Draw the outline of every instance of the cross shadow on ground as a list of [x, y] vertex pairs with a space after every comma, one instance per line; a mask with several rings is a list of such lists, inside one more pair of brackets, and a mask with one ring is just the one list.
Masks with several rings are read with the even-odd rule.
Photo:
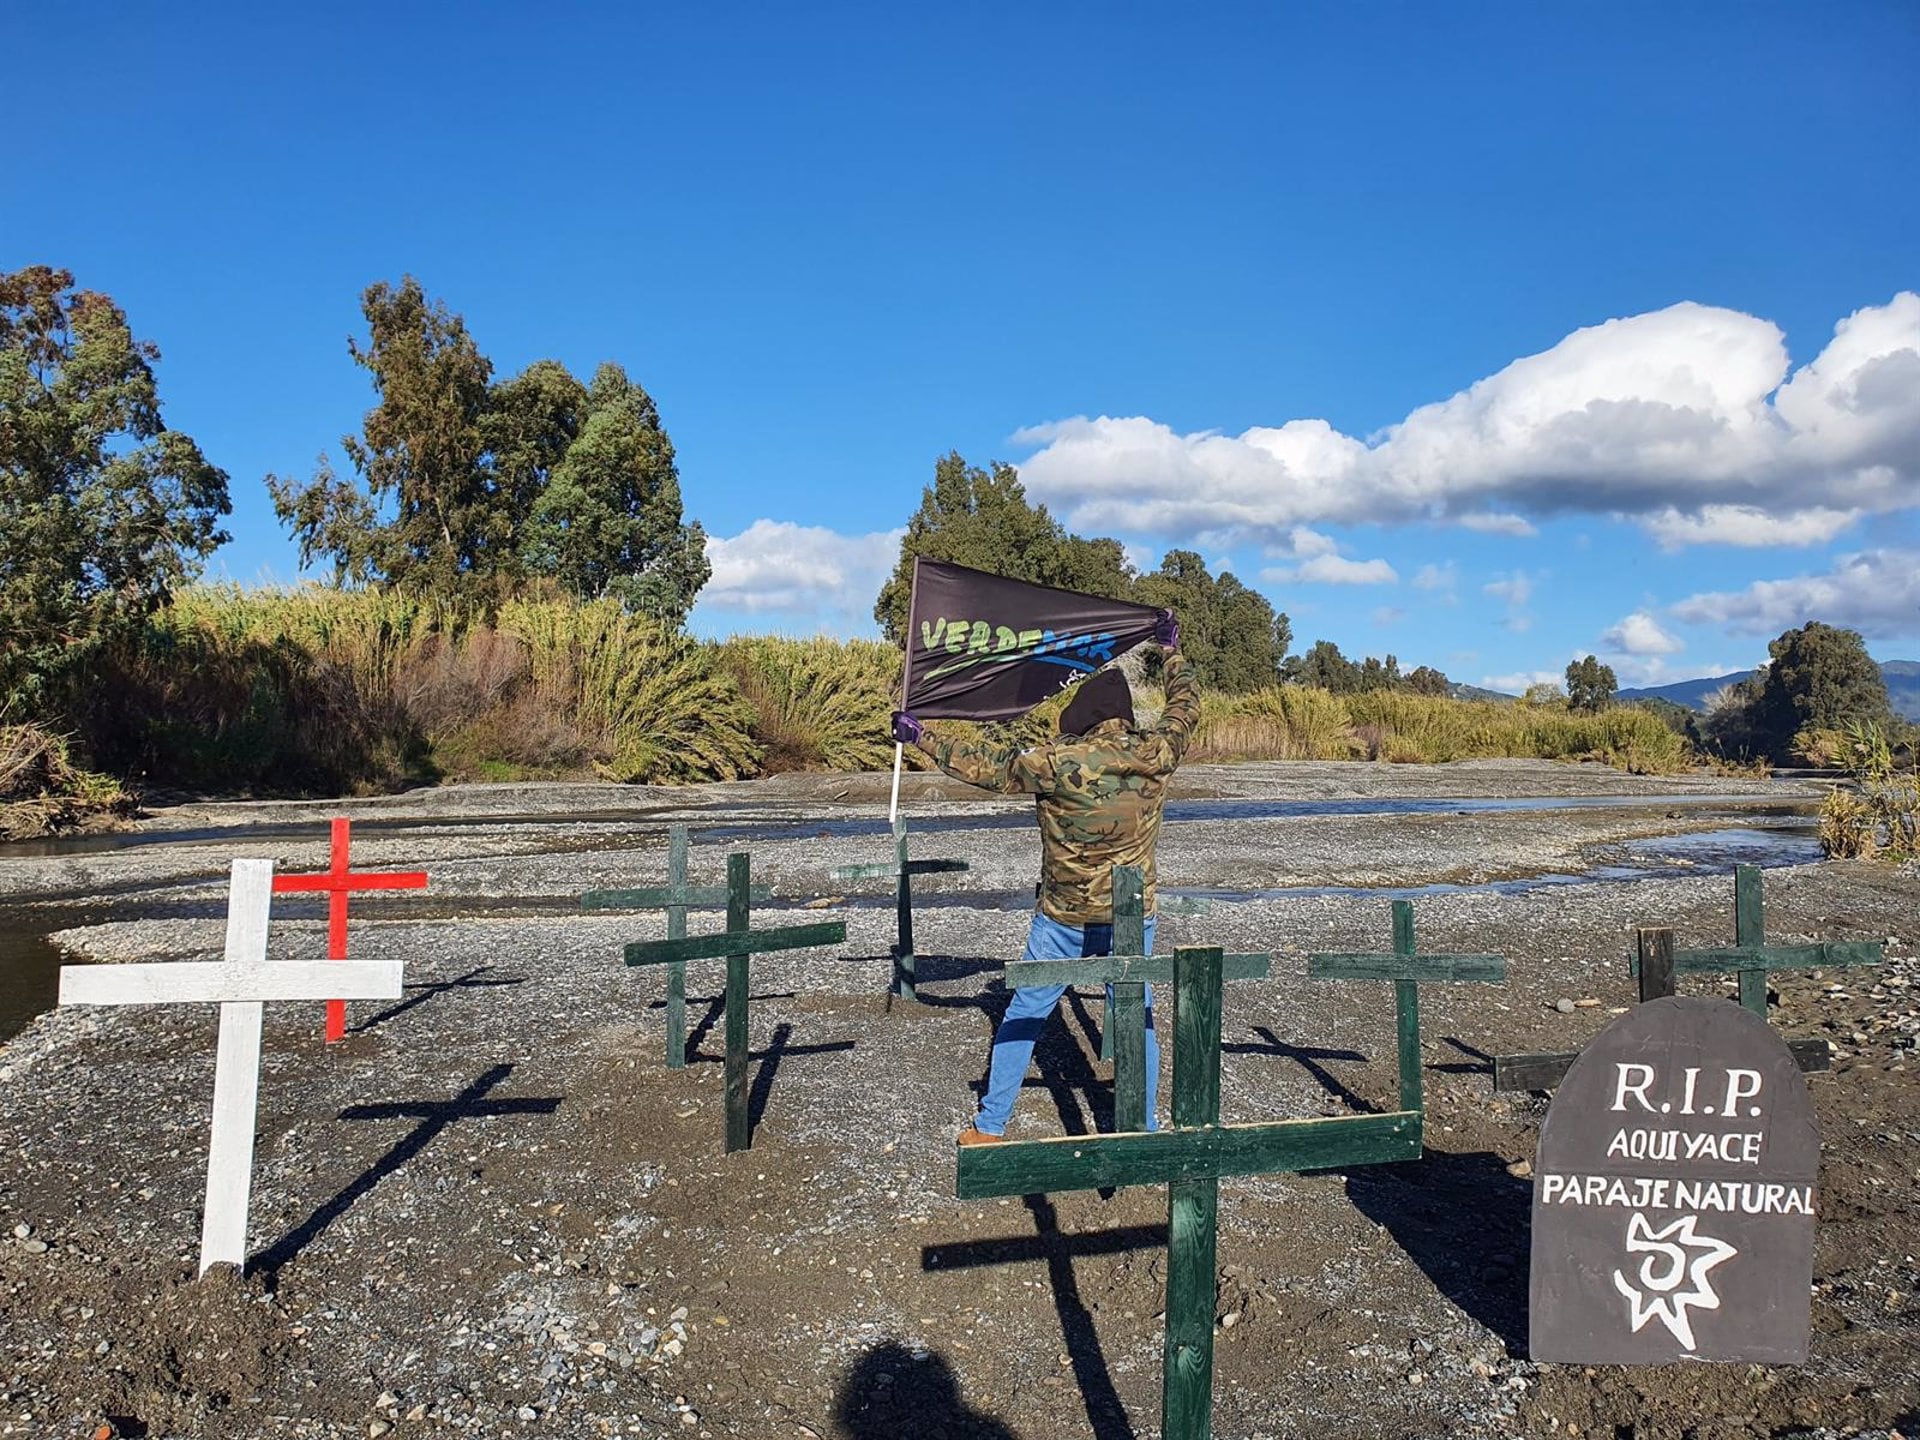
[[1465, 1061], [1429, 1064], [1426, 1068], [1440, 1073], [1495, 1075], [1494, 1056], [1453, 1036], [1441, 1037], [1441, 1043], [1470, 1058]]
[[929, 993], [928, 985], [999, 971], [1005, 962], [995, 959], [918, 956], [915, 1001], [904, 1001], [892, 987], [887, 998], [889, 1010], [897, 1005], [910, 1009], [916, 1004], [930, 1009], [977, 1009], [988, 1017], [991, 1026], [996, 1025], [1010, 998], [1010, 992], [998, 989], [969, 989], [963, 994], [945, 995]]
[[454, 979], [406, 986], [406, 990], [418, 992], [390, 1007], [364, 1019], [352, 1027], [353, 1033], [363, 1033], [437, 997], [454, 989], [514, 986], [526, 983], [525, 976], [504, 976], [486, 979], [479, 978], [492, 969], [492, 965], [481, 965]]
[[[1071, 1024], [1056, 1028], [1050, 1021], [1035, 1047], [1034, 1058], [1039, 1077], [1025, 1079], [1022, 1088], [1045, 1088], [1055, 1103], [1064, 1134], [1082, 1134], [1113, 1130], [1114, 1120], [1114, 1097], [1111, 1084], [1102, 1080], [1086, 1056], [1098, 1053], [1100, 1041], [1099, 1023], [1093, 1019], [1089, 999], [1071, 987], [1062, 998], [1062, 1009], [1055, 1013], [1063, 1022], [1070, 1007], [1085, 1043], [1075, 1037]], [[1113, 1196], [1110, 1188], [1099, 1191], [1103, 1199]], [[1082, 1114], [1079, 1097], [1085, 1097], [1086, 1113]], [[984, 1075], [980, 1085], [984, 1094]]]
[[342, 1120], [416, 1119], [420, 1122], [356, 1178], [250, 1263], [249, 1270], [264, 1276], [270, 1289], [280, 1269], [380, 1182], [426, 1148], [443, 1130], [460, 1120], [494, 1116], [550, 1115], [561, 1105], [561, 1097], [487, 1099], [488, 1094], [509, 1076], [513, 1064], [503, 1063], [490, 1068], [449, 1102], [423, 1100], [351, 1106], [339, 1113]]
[[1380, 1107], [1360, 1096], [1322, 1064], [1329, 1061], [1363, 1063], [1369, 1058], [1362, 1052], [1300, 1046], [1282, 1040], [1267, 1026], [1252, 1027], [1252, 1033], [1259, 1037], [1259, 1043], [1222, 1043], [1221, 1053], [1274, 1056], [1295, 1061], [1331, 1096], [1353, 1110], [1365, 1113], [1380, 1113]]
[[1532, 1185], [1508, 1173], [1506, 1160], [1491, 1152], [1453, 1153], [1429, 1150], [1417, 1161], [1357, 1169], [1346, 1176], [1348, 1197], [1360, 1211], [1381, 1226], [1451, 1302], [1496, 1335], [1513, 1358], [1525, 1356]]
[[1035, 1223], [1034, 1236], [949, 1243], [922, 1248], [923, 1270], [948, 1270], [1045, 1260], [1048, 1280], [1076, 1384], [1085, 1406], [1093, 1440], [1135, 1440], [1135, 1434], [1113, 1382], [1090, 1308], [1081, 1296], [1072, 1262], [1076, 1257], [1165, 1250], [1169, 1236], [1165, 1224], [1122, 1227], [1103, 1232], [1068, 1236], [1061, 1232], [1054, 1204], [1046, 1195], [1030, 1195], [1022, 1198]]
[[[1050, 1289], [1077, 1387], [1085, 1405], [1093, 1440], [1135, 1440], [1135, 1433], [1114, 1385], [1091, 1311], [1081, 1296], [1073, 1266], [1074, 1257], [1166, 1248], [1167, 1232], [1165, 1225], [1125, 1227], [1104, 1233], [1068, 1236], [1061, 1233], [1055, 1205], [1045, 1194], [1022, 1197], [1036, 1228], [1032, 1236], [928, 1246], [922, 1252], [922, 1269], [948, 1269], [1045, 1260]], [[1097, 1053], [1099, 1032], [1086, 998], [1071, 988], [1064, 994], [1057, 1027], [1050, 1016], [1035, 1044], [1033, 1069], [1021, 1087], [1044, 1089], [1053, 1101], [1063, 1134], [1081, 1135], [1113, 1125], [1112, 1087], [1101, 1082], [1087, 1054]], [[983, 993], [964, 1002], [985, 1012], [991, 1037], [1012, 998], [1011, 990]], [[973, 1088], [983, 1096], [987, 1080], [984, 1070]], [[1104, 1200], [1112, 1198], [1113, 1189], [1097, 1191]], [[879, 1430], [870, 1433], [890, 1436], [895, 1432]]]
[[[748, 1102], [748, 1120], [749, 1136], [758, 1127], [771, 1091], [775, 1076], [784, 1058], [851, 1051], [857, 1043], [852, 1040], [794, 1047], [788, 1044], [792, 1034], [791, 1023], [781, 1022], [775, 1026], [769, 1046], [765, 1050], [749, 1053], [749, 1060], [758, 1060], [759, 1064], [750, 1088]], [[699, 1063], [707, 1063], [708, 1057], [698, 1057]], [[716, 1063], [723, 1057], [713, 1057]]]
[[891, 1340], [864, 1353], [842, 1379], [835, 1399], [832, 1434], [851, 1440], [897, 1440], [904, 1435], [919, 1440], [1019, 1440], [1018, 1434], [993, 1417], [973, 1409], [962, 1399], [952, 1365], [938, 1351], [915, 1351]]
[[[708, 997], [686, 997], [687, 1005], [704, 1004], [706, 1009], [687, 1035], [684, 1055], [689, 1063], [715, 1058], [697, 1055], [700, 1045], [710, 1034], [723, 1016], [726, 996], [722, 993]], [[796, 998], [795, 992], [752, 992], [749, 997], [750, 1004], [762, 1001]], [[648, 1010], [665, 1010], [666, 1002], [664, 998], [649, 1002]]]

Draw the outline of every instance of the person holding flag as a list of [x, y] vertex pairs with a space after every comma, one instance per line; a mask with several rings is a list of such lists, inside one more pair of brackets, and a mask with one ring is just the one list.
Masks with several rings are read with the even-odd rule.
[[[913, 650], [909, 650], [908, 708], [893, 715], [895, 741], [917, 746], [951, 777], [998, 792], [1034, 794], [1041, 837], [1041, 884], [1024, 954], [1028, 960], [1066, 959], [1111, 954], [1113, 926], [1112, 866], [1138, 866], [1144, 874], [1145, 948], [1152, 952], [1155, 929], [1155, 852], [1167, 784], [1188, 747], [1199, 713], [1197, 689], [1187, 662], [1178, 649], [1178, 625], [1172, 611], [1146, 612], [1151, 636], [1164, 650], [1165, 707], [1157, 723], [1145, 730], [1136, 725], [1130, 688], [1117, 668], [1097, 669], [1085, 679], [1060, 716], [1059, 738], [1027, 748], [992, 740], [972, 742], [930, 730], [911, 713]], [[1067, 987], [1050, 985], [1017, 988], [994, 1037], [985, 1094], [975, 1119], [957, 1138], [963, 1146], [1002, 1141], [1035, 1044]], [[1148, 987], [1145, 1067], [1147, 1126], [1155, 1129], [1159, 1054]]]

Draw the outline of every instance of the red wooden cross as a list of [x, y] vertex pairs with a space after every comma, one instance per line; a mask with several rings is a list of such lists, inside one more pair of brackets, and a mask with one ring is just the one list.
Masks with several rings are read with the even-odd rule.
[[[347, 928], [349, 893], [359, 890], [425, 889], [429, 881], [425, 871], [374, 873], [349, 870], [350, 820], [343, 817], [331, 820], [330, 870], [320, 874], [276, 875], [271, 883], [274, 893], [325, 892], [329, 898], [328, 959], [341, 960], [347, 959]], [[345, 1005], [343, 1000], [327, 1001], [325, 1037], [328, 1044], [338, 1041], [345, 1036]]]

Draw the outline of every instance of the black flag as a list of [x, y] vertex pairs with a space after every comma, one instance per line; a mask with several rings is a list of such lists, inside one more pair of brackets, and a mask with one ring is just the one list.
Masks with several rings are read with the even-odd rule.
[[1022, 714], [1070, 682], [1084, 677], [1154, 634], [1160, 613], [1152, 608], [1004, 578], [962, 566], [916, 557], [907, 636], [905, 710], [919, 718], [1003, 719]]

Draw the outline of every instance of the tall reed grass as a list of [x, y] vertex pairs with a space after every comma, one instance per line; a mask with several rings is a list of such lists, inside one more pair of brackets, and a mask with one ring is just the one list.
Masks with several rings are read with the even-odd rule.
[[[228, 792], [381, 790], [438, 780], [601, 775], [627, 782], [673, 783], [812, 769], [880, 769], [891, 761], [888, 721], [899, 679], [899, 651], [875, 642], [740, 637], [704, 644], [623, 611], [617, 603], [551, 598], [513, 600], [492, 613], [394, 593], [208, 586], [185, 589], [136, 636], [108, 648], [68, 711], [94, 764], [163, 788]], [[1673, 770], [1689, 762], [1687, 744], [1649, 712], [1626, 707], [1586, 716], [1557, 707], [1462, 701], [1389, 692], [1342, 696], [1291, 685], [1234, 697], [1207, 693], [1190, 759], [1374, 759], [1436, 762], [1490, 756], [1596, 759], [1637, 771]], [[1058, 698], [1012, 731], [1026, 740], [1052, 733]], [[1157, 696], [1139, 686], [1142, 718], [1152, 715]]]
[[1384, 690], [1342, 696], [1309, 687], [1285, 686], [1234, 696], [1205, 695], [1189, 758], [1207, 760], [1373, 759], [1414, 763], [1439, 763], [1478, 758], [1535, 758], [1600, 761], [1637, 773], [1665, 773], [1687, 767], [1692, 757], [1686, 742], [1649, 711], [1625, 705], [1596, 713], [1492, 701], [1467, 701]]
[[496, 779], [590, 774], [651, 783], [737, 778], [752, 773], [760, 751], [751, 734], [752, 715], [736, 685], [698, 644], [653, 622], [629, 615], [613, 602], [533, 601], [509, 603], [496, 616], [395, 593], [200, 587], [185, 590], [137, 636], [111, 649], [72, 706], [91, 749], [109, 768], [191, 791], [378, 790], [447, 778]]
[[900, 678], [902, 654], [894, 647], [870, 641], [794, 640], [771, 637], [735, 637], [711, 647], [719, 667], [732, 677], [753, 713], [753, 735], [762, 748], [761, 771], [768, 774], [807, 769], [852, 771], [883, 768], [891, 763], [890, 719]]
[[1840, 858], [1870, 858], [1878, 853], [1896, 861], [1920, 855], [1920, 750], [1896, 751], [1891, 736], [1877, 724], [1855, 722], [1837, 733], [1837, 745], [1853, 786], [1832, 789], [1822, 807], [1820, 835], [1825, 854]]
[[654, 783], [737, 779], [754, 772], [760, 749], [752, 736], [753, 713], [732, 677], [717, 667], [707, 649], [658, 623], [627, 612], [613, 599], [582, 603], [563, 601], [511, 602], [500, 609], [498, 628], [527, 647], [532, 694], [547, 714], [566, 718], [587, 740], [600, 773], [615, 780]]

